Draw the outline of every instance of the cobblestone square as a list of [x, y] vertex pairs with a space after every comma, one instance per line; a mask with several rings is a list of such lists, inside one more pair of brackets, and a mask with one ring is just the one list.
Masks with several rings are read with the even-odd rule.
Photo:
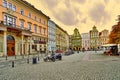
[[32, 64], [32, 62], [30, 62], [30, 64], [25, 63], [23, 64], [18, 64], [13, 68], [10, 66], [5, 67], [0, 69], [0, 80], [120, 80], [120, 56], [106, 56], [101, 53], [103, 52], [98, 52], [96, 53], [92, 51], [87, 51], [89, 52], [82, 52], [76, 53], [72, 55], [68, 56], [63, 56], [63, 57], [62, 61], [49, 62], [45, 62], [41, 59], [37, 64]]

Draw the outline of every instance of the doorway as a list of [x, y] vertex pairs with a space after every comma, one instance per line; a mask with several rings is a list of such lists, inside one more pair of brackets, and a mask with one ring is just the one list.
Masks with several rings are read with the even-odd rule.
[[10, 56], [14, 56], [15, 54], [15, 40], [13, 36], [9, 35], [7, 37], [7, 55]]

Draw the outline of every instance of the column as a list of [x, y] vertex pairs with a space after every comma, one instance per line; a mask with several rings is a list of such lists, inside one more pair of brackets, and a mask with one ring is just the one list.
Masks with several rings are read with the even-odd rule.
[[4, 55], [7, 56], [7, 33], [8, 32], [4, 31], [4, 36], [3, 45], [4, 49], [3, 52], [4, 50]]
[[25, 36], [22, 35], [21, 37], [22, 41], [21, 39], [22, 47], [22, 52], [21, 50], [23, 56], [24, 53], [23, 48], [24, 47], [23, 42], [24, 44], [23, 37]]
[[30, 44], [30, 55], [32, 52], [32, 37], [30, 37], [29, 46]]

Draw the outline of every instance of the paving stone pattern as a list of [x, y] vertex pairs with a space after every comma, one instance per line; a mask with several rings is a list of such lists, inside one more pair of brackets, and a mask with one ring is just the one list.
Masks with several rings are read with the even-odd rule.
[[[72, 55], [68, 56], [63, 56], [63, 57], [62, 61], [50, 62], [39, 61], [37, 64], [31, 64], [33, 63], [28, 64], [26, 63], [18, 65], [17, 65], [13, 68], [9, 67], [3, 68], [0, 69], [0, 80], [120, 80], [120, 56], [105, 56], [100, 53], [102, 52], [98, 52], [96, 53], [92, 51], [88, 51], [90, 52], [86, 52], [82, 53], [83, 52], [76, 53]], [[87, 60], [84, 59], [86, 55], [88, 55], [90, 56], [87, 56]]]

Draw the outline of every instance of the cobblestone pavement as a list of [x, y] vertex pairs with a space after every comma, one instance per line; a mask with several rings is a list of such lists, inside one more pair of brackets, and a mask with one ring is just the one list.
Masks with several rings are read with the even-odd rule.
[[[24, 63], [26, 64], [15, 65], [15, 67], [14, 68], [8, 67], [4, 68], [0, 68], [0, 80], [120, 80], [120, 56], [107, 56], [100, 54], [103, 52], [98, 52], [96, 53], [92, 51], [88, 51], [88, 52], [81, 53], [83, 52], [76, 53], [72, 55], [68, 56], [63, 56], [63, 57], [62, 61], [50, 62], [43, 62], [42, 60], [35, 64], [29, 63], [31, 64]], [[86, 55], [87, 55], [87, 59], [84, 59]]]

